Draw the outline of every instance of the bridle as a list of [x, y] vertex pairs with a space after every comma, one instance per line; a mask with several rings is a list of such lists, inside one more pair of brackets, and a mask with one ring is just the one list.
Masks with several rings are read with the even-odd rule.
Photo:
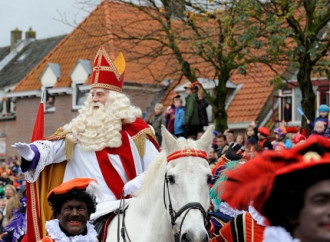
[[[207, 213], [203, 207], [199, 202], [195, 202], [187, 203], [176, 212], [173, 208], [169, 189], [167, 171], [165, 174], [163, 192], [163, 199], [165, 208], [167, 211], [167, 206], [165, 198], [166, 191], [167, 191], [168, 201], [168, 208], [169, 214], [171, 218], [172, 232], [175, 224], [176, 224], [176, 220], [184, 213], [183, 218], [179, 227], [180, 228], [178, 232], [174, 233], [174, 238], [175, 242], [180, 242], [181, 230], [184, 221], [188, 213], [193, 209], [198, 209], [201, 213], [203, 217], [204, 221], [204, 226], [208, 228], [209, 222], [208, 218]], [[117, 238], [118, 242], [120, 241], [120, 236], [124, 242], [131, 241], [130, 237], [128, 235], [125, 224], [125, 218], [127, 206], [125, 206], [124, 194], [123, 192], [120, 202], [120, 207], [114, 212], [118, 215]], [[182, 157], [192, 156], [195, 157], [199, 157], [207, 159], [207, 153], [201, 150], [187, 149], [179, 150], [167, 156], [167, 164], [172, 160]], [[124, 215], [122, 221], [120, 221], [120, 214]]]
[[[174, 234], [174, 238], [175, 242], [180, 242], [181, 231], [183, 223], [187, 215], [190, 211], [194, 209], [198, 209], [201, 213], [203, 217], [204, 221], [204, 226], [208, 228], [209, 222], [208, 218], [207, 213], [203, 207], [199, 202], [192, 202], [188, 203], [183, 206], [177, 211], [174, 210], [172, 204], [170, 192], [168, 183], [169, 181], [166, 171], [164, 179], [163, 196], [165, 210], [168, 207], [168, 211], [171, 218], [172, 230]], [[196, 157], [200, 157], [206, 159], [207, 159], [207, 155], [205, 151], [200, 150], [188, 149], [179, 150], [167, 156], [167, 163], [178, 158], [190, 156]], [[179, 231], [175, 232], [173, 230], [177, 219], [184, 213], [182, 220], [179, 227]], [[167, 189], [168, 202], [167, 206], [165, 197], [166, 193]]]

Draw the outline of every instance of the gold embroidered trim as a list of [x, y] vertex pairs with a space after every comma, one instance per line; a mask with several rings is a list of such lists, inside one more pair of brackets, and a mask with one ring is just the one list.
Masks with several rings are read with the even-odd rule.
[[34, 231], [37, 242], [38, 241], [40, 240], [38, 228], [38, 224], [37, 209], [37, 202], [35, 198], [36, 190], [35, 192], [36, 186], [35, 188], [35, 183], [30, 183], [31, 202], [32, 216]]
[[122, 91], [122, 89], [116, 86], [102, 83], [95, 83], [91, 85], [93, 87], [91, 88], [98, 87], [106, 89], [115, 91], [121, 93]]

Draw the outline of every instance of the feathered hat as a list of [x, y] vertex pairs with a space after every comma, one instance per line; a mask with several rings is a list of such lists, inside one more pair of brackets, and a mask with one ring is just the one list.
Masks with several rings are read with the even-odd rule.
[[282, 125], [280, 125], [280, 126], [274, 129], [274, 134], [281, 136], [285, 136], [287, 133], [287, 132], [286, 128]]
[[[276, 224], [274, 217], [278, 218], [282, 208], [280, 204], [287, 204], [289, 199], [286, 195], [292, 192], [293, 183], [299, 187], [305, 189], [317, 181], [323, 179], [330, 179], [330, 140], [324, 137], [311, 137], [305, 142], [291, 149], [280, 152], [270, 151], [262, 153], [254, 159], [242, 165], [233, 171], [228, 171], [225, 175], [229, 178], [223, 183], [221, 188], [222, 192], [221, 196], [221, 200], [228, 202], [233, 208], [240, 209], [247, 209], [251, 204], [263, 215], [267, 218], [272, 225]], [[322, 171], [323, 175], [319, 176], [311, 175], [311, 171]]]
[[92, 87], [99, 87], [119, 92], [121, 92], [123, 87], [124, 75], [126, 64], [123, 54], [120, 52], [116, 58], [112, 63], [112, 61], [108, 54], [103, 46], [101, 46], [98, 51], [95, 58], [93, 66], [92, 83]]
[[58, 195], [67, 193], [71, 191], [72, 190], [80, 190], [85, 192], [91, 196], [92, 197], [101, 197], [102, 195], [99, 187], [96, 180], [91, 178], [75, 178], [65, 182], [51, 190], [47, 195], [47, 199], [49, 199], [51, 195]]

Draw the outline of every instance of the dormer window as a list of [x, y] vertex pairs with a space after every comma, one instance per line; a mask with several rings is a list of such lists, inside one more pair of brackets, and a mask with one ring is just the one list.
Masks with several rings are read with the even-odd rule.
[[86, 85], [84, 84], [92, 73], [92, 68], [90, 60], [87, 60], [79, 59], [72, 70], [70, 74], [70, 75], [72, 82], [71, 86], [73, 90], [72, 97], [72, 108], [74, 109], [78, 109], [82, 107], [84, 103], [87, 98], [90, 88], [90, 85]]
[[55, 94], [51, 92], [51, 90], [57, 81], [61, 76], [61, 74], [60, 65], [56, 63], [48, 63], [40, 78], [42, 86], [42, 92], [44, 93], [45, 97], [45, 101], [44, 105], [46, 113], [47, 112], [54, 112], [55, 110]]

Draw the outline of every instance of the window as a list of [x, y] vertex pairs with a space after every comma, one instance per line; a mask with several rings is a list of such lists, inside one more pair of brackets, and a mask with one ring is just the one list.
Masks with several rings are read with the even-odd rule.
[[43, 90], [45, 97], [44, 107], [46, 112], [54, 112], [55, 110], [55, 95], [51, 93], [50, 94], [50, 89], [53, 87], [44, 87]]
[[75, 83], [77, 84], [73, 84], [73, 96], [72, 94], [73, 102], [73, 109], [77, 109], [81, 108], [86, 100], [89, 93], [90, 87], [90, 86], [83, 85], [83, 83]]

